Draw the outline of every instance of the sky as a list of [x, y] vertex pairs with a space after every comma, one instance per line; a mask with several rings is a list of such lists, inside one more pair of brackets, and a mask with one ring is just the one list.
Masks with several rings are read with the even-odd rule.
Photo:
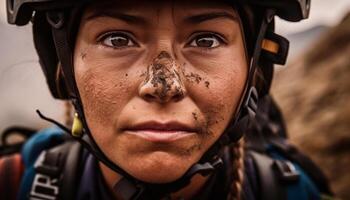
[[[299, 23], [293, 23], [293, 24], [277, 19], [276, 31], [284, 35], [290, 34], [302, 31], [311, 27], [318, 25], [333, 25], [337, 23], [345, 14], [350, 11], [350, 0], [311, 0], [311, 11], [309, 19]], [[6, 19], [5, 1], [2, 1], [0, 7], [0, 21], [5, 23]]]

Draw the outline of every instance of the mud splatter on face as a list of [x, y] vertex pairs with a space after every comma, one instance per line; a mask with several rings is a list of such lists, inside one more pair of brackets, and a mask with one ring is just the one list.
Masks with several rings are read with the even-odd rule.
[[162, 51], [153, 61], [149, 66], [147, 71], [147, 75], [141, 88], [142, 89], [151, 88], [149, 95], [153, 96], [162, 101], [166, 101], [174, 97], [182, 97], [185, 92], [185, 88], [180, 76], [178, 72], [180, 67], [176, 64], [175, 60], [171, 57], [169, 53]]
[[216, 124], [217, 124], [222, 121], [225, 121], [225, 117], [220, 113], [223, 112], [219, 109], [217, 108], [213, 108], [205, 112], [205, 114], [207, 118], [207, 123], [208, 127], [213, 125]]
[[[188, 82], [193, 83], [200, 84], [203, 80], [204, 82], [204, 84], [206, 88], [209, 88], [210, 82], [206, 80], [203, 77], [196, 73], [191, 72], [186, 74], [187, 73], [183, 70], [182, 72], [184, 76]], [[182, 64], [184, 65], [187, 63]]]
[[209, 88], [210, 82], [209, 81], [205, 81], [205, 85], [208, 89]]
[[192, 82], [196, 82], [198, 84], [202, 81], [202, 77], [199, 75], [191, 72], [190, 74], [186, 74], [185, 76], [188, 81]]
[[193, 112], [192, 113], [193, 117], [197, 122], [198, 118], [197, 113]]
[[201, 128], [200, 132], [203, 139], [204, 140], [210, 140], [218, 135], [216, 130], [215, 126], [220, 123], [226, 121], [226, 119], [224, 115], [223, 110], [227, 109], [227, 106], [224, 104], [219, 102], [214, 106], [209, 108], [202, 111], [202, 117], [198, 117], [201, 115], [198, 115], [197, 128], [199, 124]]

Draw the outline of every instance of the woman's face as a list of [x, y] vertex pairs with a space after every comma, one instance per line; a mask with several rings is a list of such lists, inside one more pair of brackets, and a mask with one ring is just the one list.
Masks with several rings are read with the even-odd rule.
[[239, 103], [247, 75], [247, 64], [238, 15], [232, 7], [223, 3], [190, 0], [184, 1], [109, 1], [91, 6], [85, 11], [81, 22], [74, 53], [74, 67], [76, 79], [88, 125], [97, 144], [109, 159], [138, 179], [149, 182], [160, 183], [173, 181], [181, 177], [208, 149], [219, 137], [227, 126]]

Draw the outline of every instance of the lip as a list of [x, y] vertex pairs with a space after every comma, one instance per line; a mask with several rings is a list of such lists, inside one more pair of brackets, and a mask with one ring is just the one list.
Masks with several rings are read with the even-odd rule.
[[182, 123], [174, 121], [165, 123], [161, 123], [156, 121], [147, 121], [149, 122], [138, 123], [124, 129], [127, 133], [135, 135], [152, 142], [172, 142], [179, 139], [198, 133], [197, 129], [189, 125]]

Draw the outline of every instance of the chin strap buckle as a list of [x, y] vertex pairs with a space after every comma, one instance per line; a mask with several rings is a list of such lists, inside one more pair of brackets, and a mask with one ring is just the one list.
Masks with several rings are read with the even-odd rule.
[[198, 163], [192, 166], [189, 171], [185, 174], [185, 177], [191, 177], [196, 174], [198, 173], [202, 175], [202, 176], [206, 176], [210, 174], [218, 168], [222, 166], [223, 164], [223, 162], [221, 158], [219, 157], [215, 157], [212, 162], [206, 162], [202, 164]]
[[237, 142], [243, 135], [249, 125], [250, 121], [255, 118], [256, 113], [258, 109], [258, 98], [259, 98], [257, 89], [255, 87], [251, 87], [247, 93], [247, 97], [243, 105], [242, 104], [242, 111], [239, 116], [238, 120], [233, 126], [229, 127], [227, 131], [228, 133], [229, 138], [228, 139], [228, 143]]
[[[222, 166], [224, 161], [220, 157], [216, 157], [210, 162], [206, 162], [202, 164], [198, 163], [192, 166], [181, 179], [169, 184], [165, 184], [165, 187], [161, 185], [155, 184], [154, 185], [145, 183], [139, 183], [124, 177], [116, 184], [114, 185], [113, 189], [116, 193], [118, 199], [125, 200], [139, 200], [148, 199], [157, 195], [157, 194], [153, 193], [154, 189], [159, 190], [164, 190], [162, 196], [163, 198], [165, 194], [172, 191], [176, 191], [186, 186], [190, 183], [191, 178], [196, 174], [201, 174], [202, 176], [206, 176], [210, 174], [218, 168]], [[156, 191], [159, 192], [163, 191]], [[147, 188], [150, 187], [152, 188]]]
[[135, 184], [134, 182], [127, 178], [123, 177], [118, 183], [114, 185], [113, 189], [115, 192], [117, 196], [117, 199], [123, 200], [140, 199], [140, 196], [144, 193], [145, 189], [142, 184]]
[[275, 160], [273, 164], [273, 168], [275, 172], [278, 176], [281, 181], [288, 182], [294, 182], [299, 180], [300, 176], [300, 174], [294, 165], [290, 161], [284, 160]]
[[255, 87], [251, 87], [249, 91], [247, 101], [245, 103], [244, 107], [246, 110], [248, 115], [251, 119], [255, 117], [258, 107], [258, 93], [256, 88]]

